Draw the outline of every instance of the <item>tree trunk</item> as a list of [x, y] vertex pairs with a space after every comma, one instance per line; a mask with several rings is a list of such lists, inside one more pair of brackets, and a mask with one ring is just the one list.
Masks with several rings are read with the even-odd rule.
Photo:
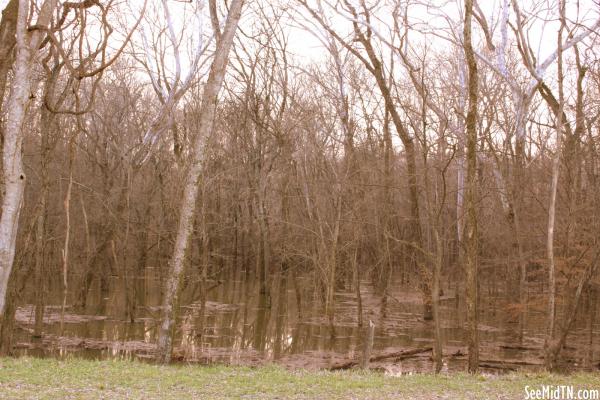
[[0, 111], [2, 106], [6, 88], [7, 78], [13, 60], [11, 56], [15, 43], [15, 34], [18, 12], [19, 4], [19, 0], [10, 0], [6, 7], [2, 12], [2, 18], [0, 24]]
[[592, 366], [594, 358], [594, 334], [593, 329], [595, 322], [596, 310], [597, 306], [596, 299], [596, 288], [592, 287], [588, 287], [587, 309], [588, 313], [587, 324], [587, 347], [585, 350], [584, 363], [584, 367], [588, 370], [592, 370], [593, 366]]
[[473, 0], [465, 0], [464, 47], [468, 70], [468, 110], [466, 119], [467, 147], [467, 176], [465, 202], [466, 212], [465, 236], [466, 286], [467, 320], [468, 330], [467, 336], [468, 352], [468, 371], [475, 374], [478, 370], [479, 356], [478, 319], [478, 264], [477, 255], [478, 251], [476, 198], [477, 188], [477, 160], [476, 156], [477, 130], [478, 71], [471, 39], [471, 23], [473, 12]]
[[20, 0], [16, 32], [16, 51], [15, 70], [8, 102], [8, 112], [4, 137], [3, 155], [4, 193], [2, 201], [2, 214], [0, 218], [0, 316], [4, 311], [9, 279], [13, 266], [20, 210], [22, 203], [25, 184], [21, 150], [23, 137], [22, 128], [30, 92], [31, 80], [31, 56], [30, 49], [26, 40], [27, 34], [26, 30], [28, 7], [29, 3], [25, 0]]
[[361, 362], [361, 368], [365, 370], [369, 368], [369, 364], [371, 357], [374, 339], [375, 324], [370, 319], [364, 331], [363, 346], [363, 350]]
[[555, 367], [555, 363], [562, 344], [559, 345], [560, 340], [555, 343], [556, 295], [555, 262], [554, 253], [554, 237], [556, 205], [560, 164], [561, 145], [563, 124], [564, 95], [563, 86], [563, 67], [562, 34], [566, 24], [565, 19], [565, 6], [564, 1], [559, 3], [561, 25], [558, 34], [558, 78], [559, 100], [559, 107], [556, 124], [556, 148], [552, 166], [552, 178], [549, 209], [548, 214], [547, 241], [547, 250], [549, 281], [548, 306], [547, 317], [546, 337], [544, 345], [545, 353], [545, 366], [547, 370], [553, 370]]
[[8, 288], [8, 292], [3, 315], [0, 315], [0, 356], [5, 356], [12, 355], [14, 329], [15, 321], [16, 305], [18, 286], [22, 286], [21, 283], [24, 280], [22, 276], [15, 271], [11, 276]]
[[[41, 189], [38, 214], [36, 222], [35, 259], [34, 263], [35, 285], [38, 292], [35, 305], [35, 315], [34, 336], [41, 337], [43, 329], [43, 322], [45, 306], [46, 284], [45, 266], [46, 258], [47, 225], [50, 184], [50, 178], [48, 172], [51, 148], [50, 141], [50, 136], [54, 127], [55, 115], [52, 115], [46, 107], [43, 107], [41, 111], [40, 126], [41, 124], [41, 137], [40, 150], [41, 154], [40, 169]], [[50, 86], [48, 83], [45, 90], [49, 90]], [[48, 80], [55, 78], [54, 73]]]
[[435, 373], [439, 373], [443, 366], [442, 353], [443, 353], [441, 333], [440, 306], [440, 287], [441, 273], [443, 258], [443, 247], [437, 223], [435, 221], [436, 225], [433, 232], [435, 241], [435, 262], [433, 275], [432, 306], [434, 326], [434, 340], [433, 353]]
[[265, 196], [267, 176], [266, 178], [261, 170], [259, 173], [261, 176], [259, 179], [257, 199], [257, 215], [258, 219], [259, 235], [258, 270], [260, 289], [260, 294], [265, 296], [268, 306], [271, 302], [271, 297], [269, 285], [271, 269], [271, 251], [269, 230], [267, 208]]
[[186, 254], [193, 225], [194, 213], [199, 191], [198, 181], [201, 174], [204, 151], [204, 144], [212, 130], [218, 94], [223, 82], [230, 51], [241, 13], [244, 0], [232, 0], [224, 31], [216, 50], [207, 82], [204, 90], [199, 123], [200, 128], [194, 144], [191, 163], [185, 182], [184, 192], [181, 207], [174, 250], [169, 265], [169, 273], [163, 294], [162, 309], [162, 320], [158, 335], [157, 352], [158, 362], [167, 363], [171, 360], [173, 334], [173, 328], [176, 319], [175, 311], [178, 301], [179, 288], [182, 280]]

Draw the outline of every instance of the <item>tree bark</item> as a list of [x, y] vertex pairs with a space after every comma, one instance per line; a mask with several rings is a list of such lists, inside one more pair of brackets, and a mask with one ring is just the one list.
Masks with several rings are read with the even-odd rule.
[[469, 374], [478, 372], [479, 354], [478, 321], [478, 264], [477, 255], [478, 251], [476, 198], [477, 186], [477, 160], [476, 155], [477, 131], [478, 71], [471, 39], [471, 23], [473, 12], [473, 0], [465, 0], [465, 17], [463, 34], [464, 38], [464, 47], [468, 70], [468, 110], [466, 119], [467, 153], [467, 176], [465, 202], [466, 212], [465, 236], [466, 286], [467, 320], [468, 368]]
[[26, 30], [28, 9], [28, 0], [19, 0], [18, 16], [16, 30], [16, 49], [15, 70], [8, 105], [8, 112], [4, 136], [3, 159], [4, 187], [4, 195], [2, 201], [2, 214], [0, 218], [0, 316], [4, 313], [8, 284], [13, 265], [19, 218], [25, 185], [25, 177], [23, 166], [21, 150], [23, 137], [22, 128], [28, 102], [31, 83], [31, 51], [27, 42], [27, 34]]
[[15, 45], [16, 40], [15, 33], [18, 13], [19, 1], [17, 0], [10, 0], [6, 7], [2, 12], [2, 18], [0, 24], [0, 111], [1, 109], [6, 88], [7, 76], [13, 61], [11, 54]]

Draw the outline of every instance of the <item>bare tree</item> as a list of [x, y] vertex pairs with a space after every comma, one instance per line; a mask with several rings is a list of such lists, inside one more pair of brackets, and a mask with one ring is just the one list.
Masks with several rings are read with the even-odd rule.
[[163, 295], [162, 308], [162, 320], [159, 332], [157, 353], [160, 361], [165, 363], [170, 361], [172, 351], [173, 329], [176, 314], [175, 309], [185, 263], [185, 259], [193, 224], [193, 217], [199, 190], [198, 183], [202, 169], [205, 143], [211, 133], [218, 94], [221, 88], [229, 58], [229, 54], [241, 15], [244, 0], [232, 0], [223, 33], [217, 45], [207, 82], [204, 90], [199, 124], [200, 128], [193, 146], [192, 157], [185, 181], [184, 192], [182, 200], [175, 244], [172, 257], [169, 264], [170, 268]]
[[[106, 29], [103, 33], [97, 47], [90, 49], [84, 39], [86, 25], [83, 13], [97, 2], [68, 3], [62, 5], [62, 13], [55, 28], [50, 26], [59, 3], [54, 0], [45, 0], [40, 7], [35, 24], [26, 26], [30, 18], [28, 0], [19, 1], [14, 66], [15, 73], [11, 83], [11, 92], [8, 103], [8, 113], [6, 122], [3, 167], [5, 190], [2, 206], [2, 216], [0, 220], [0, 315], [3, 315], [8, 284], [13, 265], [20, 213], [25, 185], [25, 175], [23, 170], [22, 157], [23, 123], [25, 119], [27, 106], [32, 98], [31, 93], [34, 86], [33, 69], [40, 51], [49, 43], [53, 45], [53, 50], [59, 54], [63, 63], [70, 73], [80, 81], [87, 78], [101, 77], [104, 70], [116, 61], [131, 37], [132, 33], [140, 22], [141, 16], [126, 36], [120, 48], [110, 57], [105, 54], [109, 39], [113, 31], [105, 16], [112, 8], [100, 6], [102, 21]], [[80, 10], [81, 31], [74, 34], [74, 42], [78, 43], [77, 59], [78, 63], [73, 62], [74, 55], [69, 52], [74, 48], [65, 51], [55, 34], [62, 26], [71, 10]], [[93, 93], [86, 107], [82, 106], [70, 114], [79, 115], [89, 111], [93, 103]], [[66, 112], [63, 110], [50, 110], [54, 112]], [[99, 63], [93, 63], [99, 59]]]
[[[8, 113], [4, 135], [3, 158], [4, 187], [5, 193], [2, 200], [2, 215], [0, 219], [0, 316], [4, 312], [8, 283], [14, 261], [18, 222], [25, 185], [25, 177], [22, 161], [22, 127], [30, 94], [32, 67], [33, 61], [32, 57], [42, 40], [42, 32], [38, 30], [30, 34], [27, 30], [28, 12], [28, 0], [20, 0], [16, 28], [16, 43], [15, 74], [11, 86], [11, 91], [8, 102]], [[56, 5], [56, 1], [48, 0], [43, 3], [37, 20], [38, 25], [47, 26]]]

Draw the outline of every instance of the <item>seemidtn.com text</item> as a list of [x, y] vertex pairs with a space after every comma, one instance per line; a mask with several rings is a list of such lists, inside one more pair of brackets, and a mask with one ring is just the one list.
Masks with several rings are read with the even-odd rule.
[[528, 400], [600, 400], [600, 389], [578, 389], [570, 385], [542, 385], [534, 387], [525, 386], [525, 399]]

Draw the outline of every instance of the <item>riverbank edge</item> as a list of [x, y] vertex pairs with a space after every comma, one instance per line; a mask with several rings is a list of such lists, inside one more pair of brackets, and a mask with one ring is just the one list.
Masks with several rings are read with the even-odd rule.
[[334, 372], [324, 371], [290, 370], [274, 365], [254, 368], [230, 366], [171, 365], [163, 366], [133, 361], [110, 360], [98, 361], [73, 358], [62, 360], [25, 357], [21, 358], [0, 358], [0, 399], [165, 399], [395, 399], [527, 399], [526, 390], [542, 389], [545, 384], [553, 388], [564, 385], [573, 387], [575, 391], [582, 389], [600, 390], [600, 373], [596, 372], [563, 375], [519, 372], [496, 376], [456, 373], [436, 375], [429, 374], [404, 375], [397, 377], [387, 376], [377, 372], [349, 371]]

